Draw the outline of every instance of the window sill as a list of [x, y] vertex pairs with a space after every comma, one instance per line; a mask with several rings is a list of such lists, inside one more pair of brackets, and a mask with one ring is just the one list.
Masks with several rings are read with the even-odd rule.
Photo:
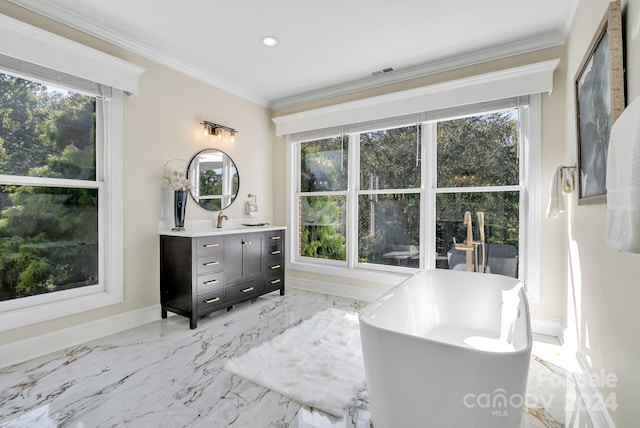
[[75, 314], [123, 302], [123, 294], [118, 292], [112, 293], [102, 291], [88, 295], [49, 302], [18, 309], [7, 311], [0, 313], [0, 331], [5, 331]]

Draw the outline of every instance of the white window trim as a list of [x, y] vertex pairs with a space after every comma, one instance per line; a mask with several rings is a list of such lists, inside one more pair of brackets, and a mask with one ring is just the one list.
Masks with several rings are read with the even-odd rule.
[[[0, 14], [0, 54], [6, 55], [113, 87], [112, 99], [107, 103], [106, 120], [109, 125], [107, 129], [96, 131], [105, 137], [97, 149], [102, 151], [104, 162], [96, 167], [102, 171], [102, 180], [98, 179], [98, 185], [91, 183], [100, 193], [101, 220], [98, 226], [101, 254], [101, 263], [107, 268], [100, 271], [99, 285], [22, 298], [31, 304], [27, 307], [18, 307], [10, 301], [4, 306], [13, 308], [0, 312], [0, 332], [124, 302], [123, 265], [123, 91], [132, 94], [138, 92], [138, 80], [144, 69], [136, 65], [5, 16]], [[66, 184], [73, 187], [82, 187], [82, 181]]]
[[136, 94], [139, 89], [139, 76], [144, 72], [144, 68], [97, 50], [1, 14], [0, 15], [0, 54], [19, 59], [28, 63], [34, 64], [123, 90], [129, 94]]
[[420, 112], [438, 110], [451, 107], [460, 106], [547, 92], [551, 92], [553, 88], [553, 73], [559, 63], [559, 59], [541, 62], [422, 87], [335, 105], [277, 117], [272, 119], [276, 126], [276, 135], [280, 136], [320, 129], [340, 126], [346, 124], [385, 119]]

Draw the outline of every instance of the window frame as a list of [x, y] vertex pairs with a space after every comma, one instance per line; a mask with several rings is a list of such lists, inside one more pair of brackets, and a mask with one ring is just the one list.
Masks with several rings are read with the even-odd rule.
[[[421, 142], [421, 162], [428, 163], [422, 170], [420, 215], [424, 220], [420, 225], [420, 239], [425, 250], [420, 252], [420, 269], [435, 268], [435, 239], [436, 197], [438, 193], [471, 191], [476, 192], [499, 191], [518, 191], [520, 199], [519, 222], [519, 277], [524, 283], [531, 303], [539, 303], [540, 229], [540, 191], [539, 176], [541, 157], [541, 94], [530, 94], [527, 114], [521, 114], [519, 119], [520, 169], [520, 179], [517, 185], [499, 186], [436, 188], [437, 167], [434, 122], [422, 123]], [[397, 282], [416, 272], [415, 268], [357, 262], [358, 247], [357, 222], [358, 197], [365, 192], [359, 189], [359, 148], [359, 133], [349, 134], [349, 185], [347, 191], [347, 262], [338, 264], [324, 260], [298, 256], [298, 226], [296, 217], [289, 209], [287, 222], [295, 233], [290, 234], [290, 251], [289, 267], [296, 270], [361, 280], [363, 275], [386, 281], [393, 280]], [[300, 143], [289, 143], [287, 147], [288, 175], [287, 180], [288, 202], [295, 200], [291, 205], [296, 207], [299, 187], [299, 169]], [[408, 189], [382, 189], [382, 193], [406, 192]], [[296, 193], [292, 193], [292, 185], [296, 186]]]
[[[97, 168], [102, 170], [100, 209], [104, 211], [98, 227], [103, 246], [100, 256], [104, 261], [105, 270], [99, 280], [103, 287], [88, 295], [75, 295], [78, 289], [61, 291], [62, 300], [48, 301], [55, 292], [32, 297], [33, 306], [23, 308], [15, 308], [0, 312], [0, 332], [120, 303], [124, 301], [123, 260], [123, 98], [125, 92], [130, 95], [138, 93], [140, 76], [145, 69], [129, 62], [9, 17], [0, 14], [0, 40], [11, 40], [11, 43], [0, 44], [0, 55], [14, 59], [22, 71], [19, 76], [42, 82], [41, 73], [45, 69], [51, 70], [57, 81], [51, 82], [54, 86], [63, 87], [65, 79], [72, 81], [79, 79], [89, 82], [91, 87], [107, 86], [112, 88], [111, 100], [104, 112], [108, 126], [95, 130], [104, 136], [102, 151], [105, 160]], [[31, 69], [36, 75], [28, 75]]]

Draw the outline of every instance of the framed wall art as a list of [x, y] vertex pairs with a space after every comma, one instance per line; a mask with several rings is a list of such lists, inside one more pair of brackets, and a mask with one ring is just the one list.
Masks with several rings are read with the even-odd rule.
[[620, 0], [616, 0], [610, 3], [579, 68], [575, 78], [575, 88], [577, 123], [578, 167], [578, 205], [606, 202], [606, 170], [609, 135], [613, 123], [625, 108], [624, 55], [622, 29], [622, 17]]

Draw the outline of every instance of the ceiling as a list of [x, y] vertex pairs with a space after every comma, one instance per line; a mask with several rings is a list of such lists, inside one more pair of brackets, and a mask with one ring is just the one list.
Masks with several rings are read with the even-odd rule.
[[[278, 108], [475, 63], [562, 44], [565, 42], [578, 0], [320, 0], [244, 0], [226, 1], [202, 0], [9, 0], [14, 3], [35, 11], [245, 98], [271, 108]], [[264, 47], [259, 39], [266, 35], [276, 36], [280, 42], [277, 47]], [[393, 72], [372, 74], [387, 68], [393, 68]]]

